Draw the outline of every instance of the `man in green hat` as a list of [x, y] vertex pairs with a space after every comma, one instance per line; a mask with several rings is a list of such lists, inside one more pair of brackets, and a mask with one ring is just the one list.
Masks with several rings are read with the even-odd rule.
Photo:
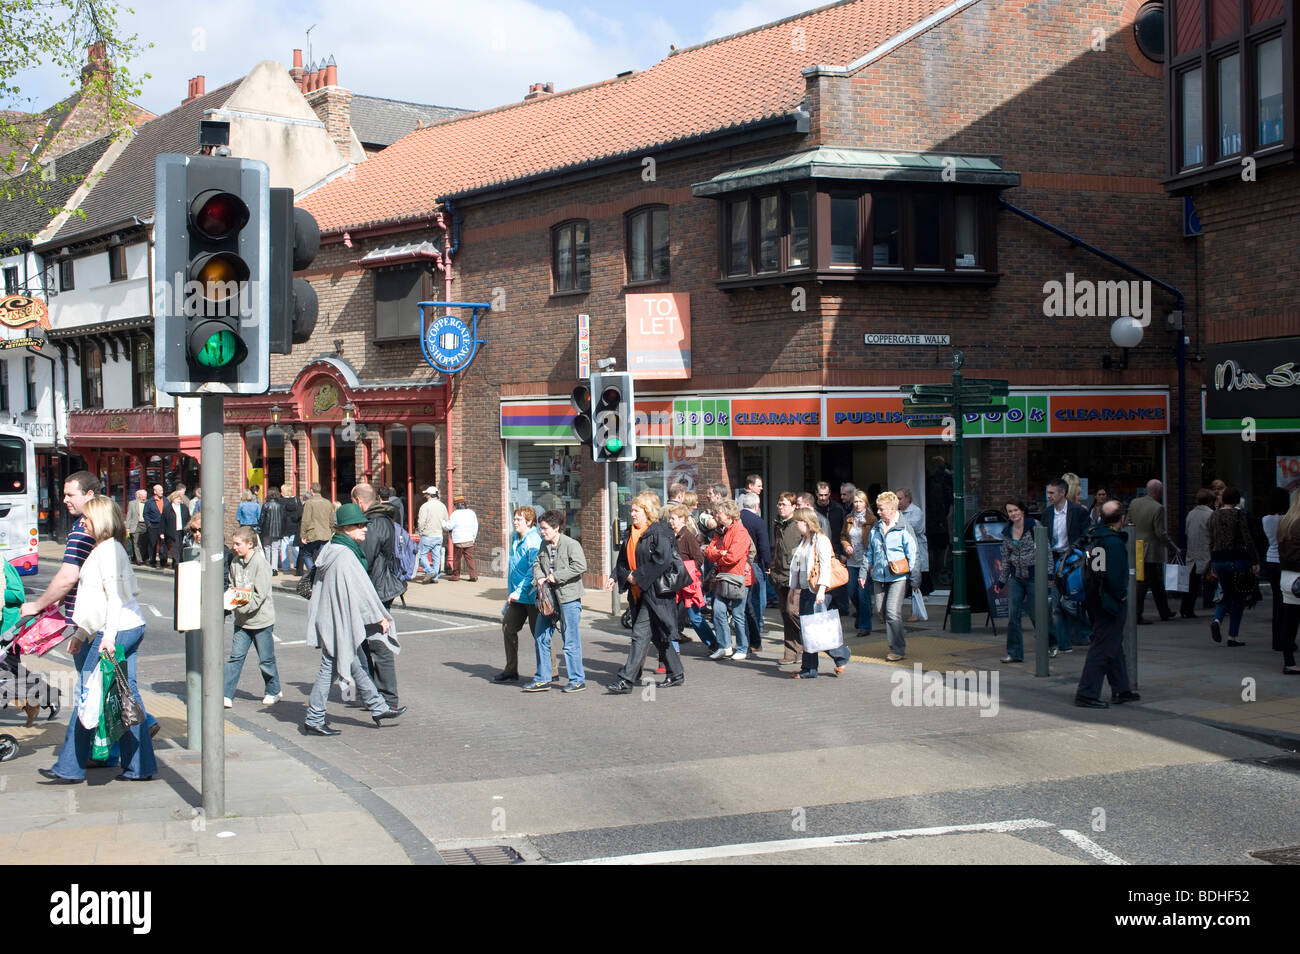
[[395, 655], [400, 652], [391, 615], [384, 607], [368, 575], [367, 562], [361, 543], [366, 539], [367, 519], [361, 508], [351, 503], [340, 506], [335, 515], [335, 533], [318, 553], [307, 623], [307, 645], [321, 647], [322, 661], [309, 700], [304, 727], [305, 734], [328, 736], [341, 734], [325, 722], [325, 707], [332, 680], [337, 673], [344, 701], [351, 701], [359, 693], [377, 726], [404, 713], [406, 707], [391, 708], [370, 679], [359, 651], [365, 639], [379, 641]]

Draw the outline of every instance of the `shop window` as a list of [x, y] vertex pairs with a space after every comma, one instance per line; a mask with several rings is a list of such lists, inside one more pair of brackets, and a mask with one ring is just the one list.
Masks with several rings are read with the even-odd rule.
[[74, 262], [70, 257], [59, 261], [59, 287], [61, 291], [68, 291], [74, 289]]
[[582, 447], [578, 445], [560, 445], [510, 441], [507, 450], [508, 473], [507, 497], [509, 513], [522, 506], [532, 506], [539, 516], [547, 510], [561, 510], [565, 515], [564, 534], [581, 540], [581, 481]]
[[17, 294], [19, 290], [18, 271], [17, 267], [6, 267], [4, 270], [4, 277], [5, 295], [11, 295]]
[[8, 412], [10, 408], [9, 387], [9, 360], [0, 360], [0, 412]]
[[555, 292], [588, 291], [590, 287], [590, 260], [589, 223], [585, 220], [576, 220], [558, 225], [552, 229], [552, 247], [553, 287]]
[[420, 312], [418, 303], [431, 297], [427, 274], [423, 269], [415, 267], [379, 270], [375, 274], [375, 309], [376, 315], [375, 338], [378, 343], [418, 340], [420, 332]]
[[1295, 150], [1295, 133], [1287, 127], [1285, 116], [1294, 106], [1294, 52], [1284, 40], [1294, 29], [1295, 10], [1275, 0], [1175, 0], [1172, 23], [1166, 30], [1167, 45], [1175, 51], [1168, 59], [1172, 80], [1168, 86], [1171, 171], [1178, 187], [1240, 175], [1239, 159], [1258, 153]]
[[108, 258], [110, 282], [118, 282], [127, 279], [127, 269], [126, 246], [119, 244], [108, 249]]
[[152, 339], [142, 335], [132, 339], [133, 400], [136, 407], [151, 406], [155, 403], [155, 376]]
[[30, 412], [36, 410], [36, 362], [34, 357], [26, 357], [24, 361], [25, 383], [25, 410]]
[[666, 207], [658, 206], [635, 210], [626, 217], [627, 276], [629, 284], [664, 281], [669, 278], [668, 212]]
[[103, 408], [103, 385], [102, 354], [98, 344], [88, 341], [82, 341], [80, 357], [82, 392], [82, 407], [87, 410]]

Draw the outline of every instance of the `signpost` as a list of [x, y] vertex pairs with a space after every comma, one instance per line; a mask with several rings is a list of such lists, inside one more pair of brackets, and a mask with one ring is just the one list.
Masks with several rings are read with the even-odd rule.
[[966, 468], [963, 450], [963, 419], [966, 414], [998, 413], [1005, 409], [1003, 405], [991, 403], [994, 397], [1006, 397], [1009, 393], [1009, 381], [1001, 379], [964, 379], [960, 369], [964, 366], [964, 353], [954, 349], [952, 385], [918, 384], [903, 387], [905, 409], [919, 414], [907, 422], [909, 427], [951, 426], [954, 444], [953, 467], [955, 478], [951, 539], [953, 550], [952, 633], [971, 632], [971, 613], [966, 586], [965, 501]]

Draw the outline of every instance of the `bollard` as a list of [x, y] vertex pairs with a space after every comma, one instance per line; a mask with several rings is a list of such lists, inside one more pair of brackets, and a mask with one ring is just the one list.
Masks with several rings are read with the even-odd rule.
[[1048, 527], [1042, 523], [1037, 523], [1032, 530], [1035, 548], [1034, 620], [1035, 635], [1036, 677], [1046, 677], [1050, 675], [1049, 656], [1049, 637], [1051, 622], [1049, 611], [1049, 591], [1050, 553]]

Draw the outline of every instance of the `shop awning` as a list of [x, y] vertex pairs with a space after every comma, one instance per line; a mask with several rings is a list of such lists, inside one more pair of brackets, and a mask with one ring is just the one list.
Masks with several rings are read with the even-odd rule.
[[425, 261], [435, 261], [441, 258], [441, 248], [433, 241], [425, 240], [418, 242], [411, 242], [374, 249], [353, 263], [364, 268], [374, 268]]
[[[897, 153], [836, 146], [820, 146], [815, 148], [725, 172], [705, 182], [693, 185], [692, 192], [696, 197], [711, 197], [785, 183], [816, 179], [832, 179], [862, 181], [954, 182], [958, 184], [991, 186], [1005, 188], [1019, 186], [1020, 174], [1004, 170], [993, 158], [981, 156], [963, 156], [932, 153]], [[950, 169], [949, 178], [944, 178], [945, 171]]]

